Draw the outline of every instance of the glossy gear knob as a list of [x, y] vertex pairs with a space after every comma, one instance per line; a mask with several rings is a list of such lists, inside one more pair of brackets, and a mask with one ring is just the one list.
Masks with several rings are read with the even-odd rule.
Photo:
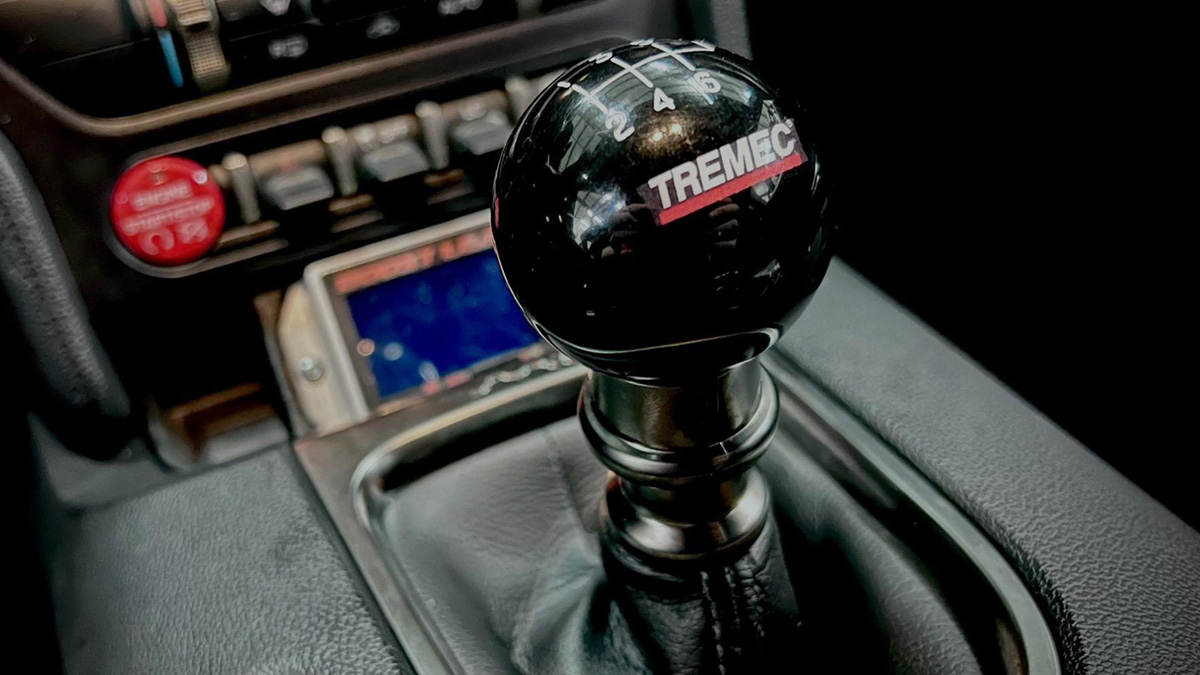
[[700, 41], [644, 40], [598, 54], [568, 70], [534, 100], [518, 123], [503, 152], [495, 182], [492, 231], [504, 275], [519, 304], [536, 328], [561, 350], [592, 369], [621, 378], [649, 382], [677, 382], [729, 368], [764, 351], [790, 325], [821, 280], [829, 261], [829, 233], [821, 218], [826, 197], [817, 152], [805, 110], [760, 79], [746, 60]]

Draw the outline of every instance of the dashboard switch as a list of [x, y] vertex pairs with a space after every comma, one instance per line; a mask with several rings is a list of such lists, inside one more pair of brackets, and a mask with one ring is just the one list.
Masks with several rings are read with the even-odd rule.
[[338, 47], [345, 55], [369, 54], [395, 48], [420, 41], [425, 35], [424, 29], [425, 25], [419, 13], [411, 6], [399, 6], [376, 14], [341, 21], [333, 25]]
[[450, 143], [454, 151], [476, 158], [497, 152], [502, 148], [513, 128], [508, 116], [511, 103], [509, 96], [504, 92], [493, 90], [442, 104], [441, 109]]
[[317, 166], [307, 165], [270, 176], [261, 182], [261, 191], [268, 201], [280, 211], [290, 211], [330, 199], [334, 196], [334, 187], [327, 174]]
[[[202, 92], [224, 87], [228, 80], [230, 69], [218, 38], [218, 19], [213, 8], [203, 0], [163, 0], [168, 8], [174, 32], [183, 43], [188, 58], [192, 80]], [[151, 6], [157, 5], [157, 0], [151, 0]]]
[[505, 80], [505, 92], [508, 98], [510, 114], [514, 120], [518, 119], [531, 102], [538, 92], [534, 90], [533, 85], [530, 80], [522, 76], [512, 76]]
[[467, 118], [455, 125], [450, 134], [455, 150], [477, 157], [500, 151], [511, 133], [513, 128], [506, 115], [498, 110], [478, 111], [478, 116]]
[[128, 169], [116, 183], [111, 197], [110, 212], [113, 230], [119, 242], [137, 258], [155, 265], [172, 266], [193, 262], [208, 253], [218, 241], [224, 227], [225, 205], [221, 189], [203, 166], [185, 158], [169, 156], [143, 161]]
[[381, 183], [386, 183], [425, 172], [430, 169], [430, 164], [419, 146], [414, 141], [405, 139], [375, 149], [363, 154], [359, 160], [365, 173]]
[[310, 206], [333, 198], [336, 191], [328, 173], [324, 169], [329, 161], [326, 145], [322, 141], [314, 139], [280, 147], [252, 155], [248, 160], [262, 196], [267, 203], [277, 211], [286, 212]]
[[299, 71], [317, 64], [328, 54], [328, 30], [310, 23], [301, 23], [230, 40], [227, 49], [236, 76], [243, 81], [280, 76]]
[[228, 175], [229, 187], [237, 202], [242, 218], [242, 222], [246, 224], [257, 222], [261, 217], [261, 211], [258, 203], [257, 190], [252, 170], [246, 156], [240, 153], [233, 152], [227, 154], [222, 161], [222, 167]]
[[306, 3], [301, 0], [215, 0], [216, 7], [221, 20], [222, 33], [228, 37], [240, 37], [283, 27], [302, 22], [308, 19], [305, 9]]
[[447, 125], [442, 106], [432, 101], [423, 101], [417, 104], [415, 111], [427, 152], [431, 162], [432, 168], [440, 171], [450, 166], [450, 150], [447, 135]]
[[419, 125], [415, 116], [404, 115], [354, 127], [349, 132], [357, 151], [357, 162], [364, 175], [380, 183], [387, 183], [431, 170], [431, 162], [414, 138], [418, 131]]
[[449, 33], [462, 31], [516, 18], [518, 5], [512, 0], [432, 0], [430, 4], [433, 10], [433, 21], [437, 32]]
[[328, 127], [322, 133], [322, 142], [324, 146], [327, 160], [336, 181], [339, 194], [345, 198], [358, 192], [358, 181], [354, 158], [354, 152], [353, 145], [345, 130], [340, 127]]

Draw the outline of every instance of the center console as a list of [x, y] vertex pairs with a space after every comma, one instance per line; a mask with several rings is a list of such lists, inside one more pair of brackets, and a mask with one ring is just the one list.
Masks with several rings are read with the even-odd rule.
[[[556, 76], [528, 105], [502, 151], [490, 210], [312, 264], [284, 298], [277, 340], [298, 408], [313, 428], [295, 450], [403, 648], [422, 673], [754, 673], [792, 659], [805, 669], [911, 673], [1058, 673], [1060, 666], [1050, 630], [1013, 570], [975, 527], [787, 360], [768, 353], [804, 310], [830, 264], [833, 229], [823, 220], [826, 191], [818, 135], [802, 108], [758, 77], [749, 63], [702, 40], [640, 40], [597, 53]], [[833, 649], [854, 635], [857, 650]]]

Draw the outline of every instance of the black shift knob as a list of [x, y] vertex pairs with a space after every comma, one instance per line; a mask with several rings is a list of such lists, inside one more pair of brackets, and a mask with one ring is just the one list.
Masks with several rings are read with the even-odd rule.
[[679, 382], [734, 366], [763, 352], [791, 324], [822, 277], [829, 262], [829, 233], [820, 218], [826, 198], [816, 146], [805, 111], [761, 79], [746, 60], [700, 41], [644, 40], [601, 53], [570, 69], [535, 99], [518, 123], [503, 152], [495, 182], [492, 231], [504, 275], [517, 300], [535, 327], [558, 348], [592, 369], [621, 378], [650, 382]]

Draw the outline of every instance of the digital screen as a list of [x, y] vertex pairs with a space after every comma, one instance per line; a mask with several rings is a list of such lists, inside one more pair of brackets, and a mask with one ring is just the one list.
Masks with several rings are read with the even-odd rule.
[[489, 359], [536, 343], [540, 338], [527, 321], [507, 289], [494, 254], [485, 250], [351, 293], [346, 298], [360, 338], [355, 350], [368, 360], [381, 398], [385, 399], [413, 388], [438, 381], [449, 374], [467, 369]]

